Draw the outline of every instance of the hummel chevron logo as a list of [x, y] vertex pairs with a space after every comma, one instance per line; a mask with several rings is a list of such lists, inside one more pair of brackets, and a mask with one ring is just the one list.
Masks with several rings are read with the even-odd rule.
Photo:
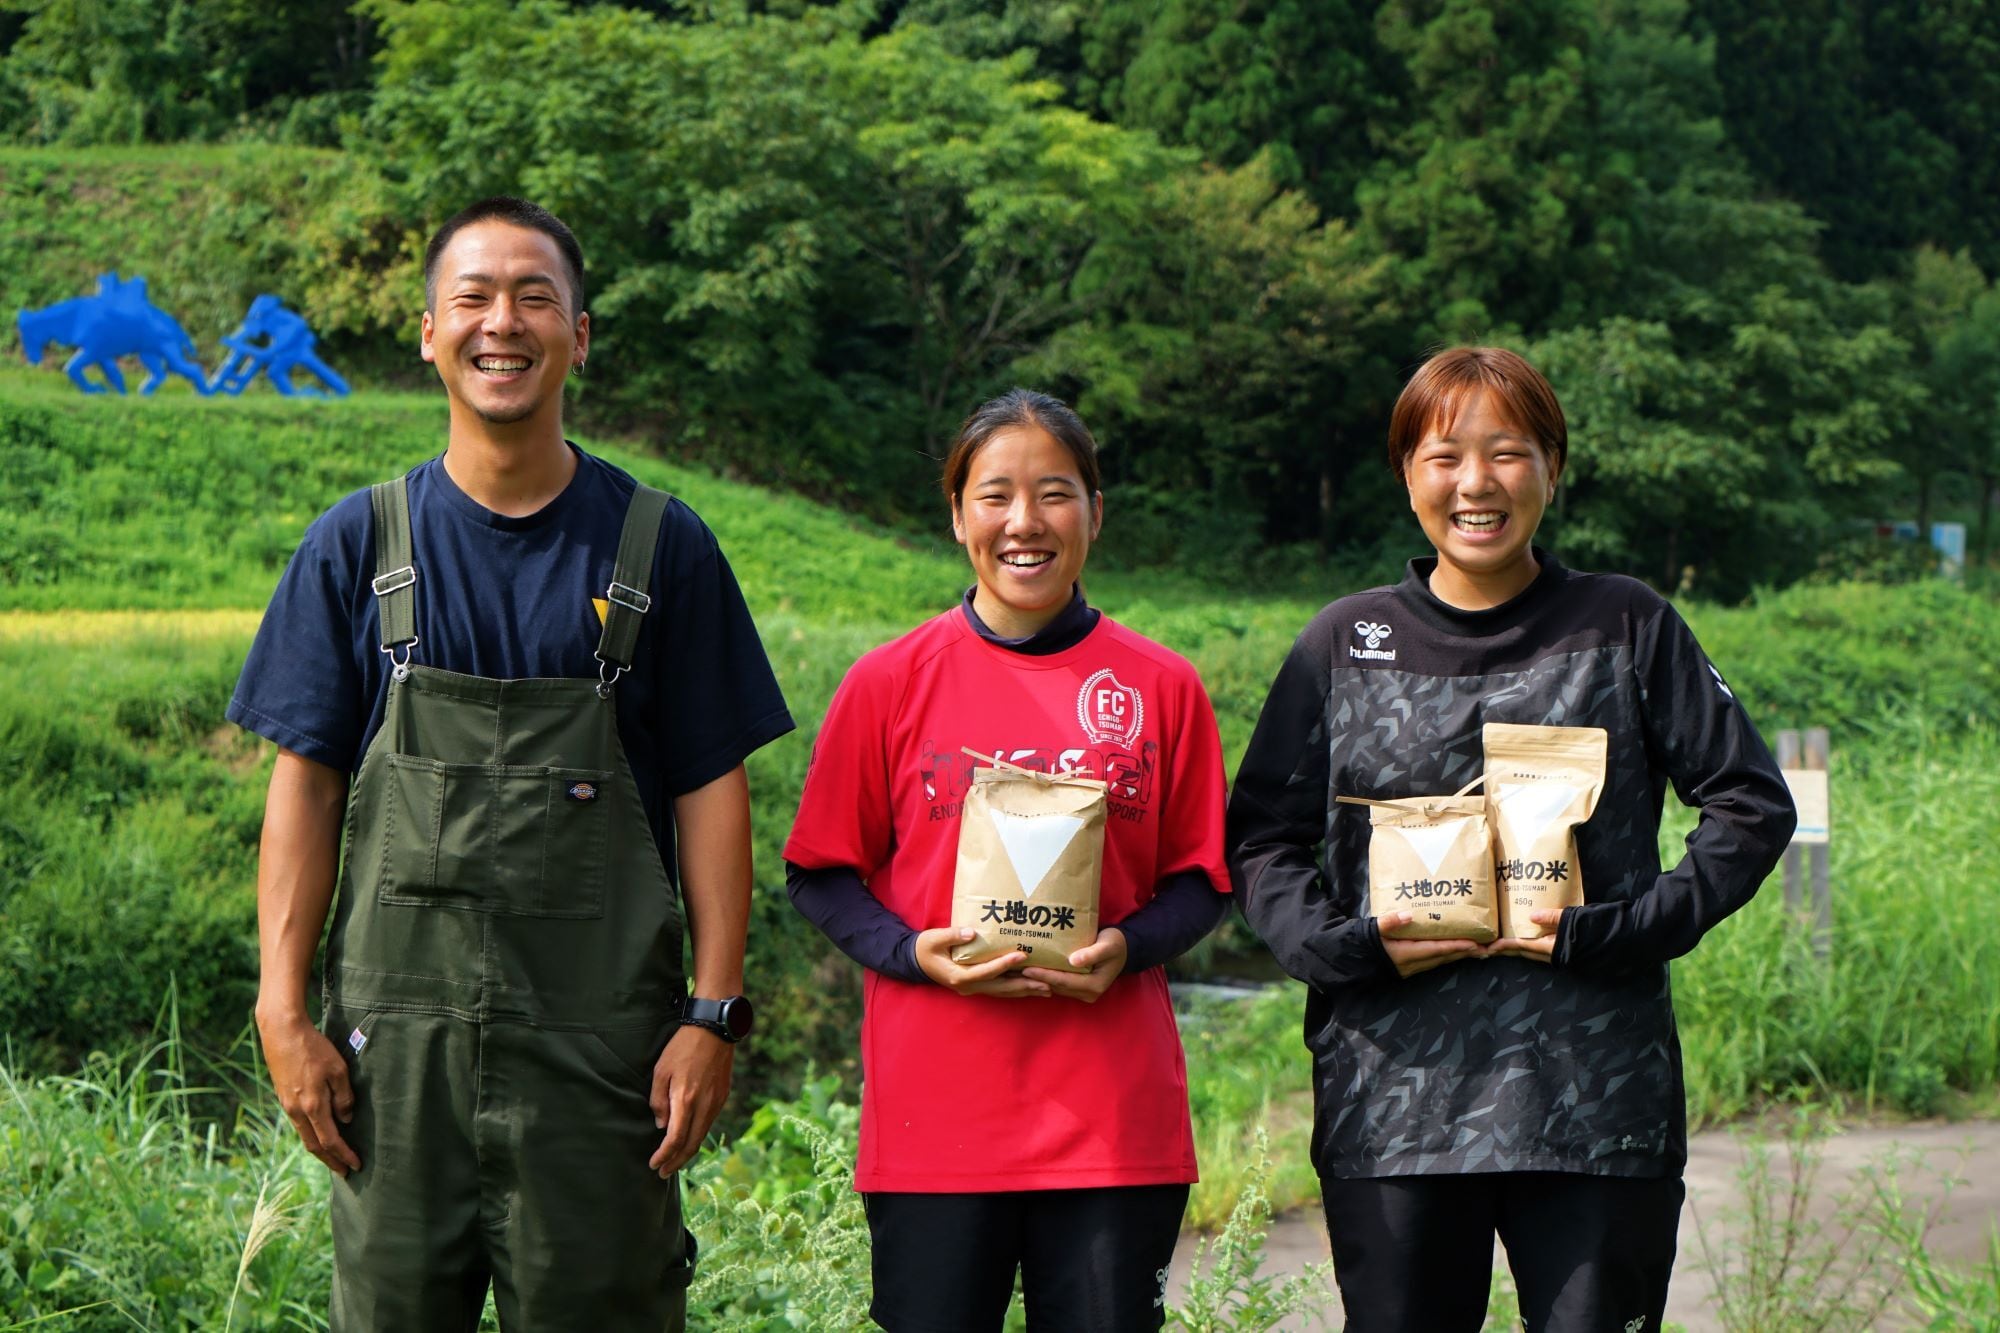
[[1357, 621], [1354, 625], [1355, 631], [1366, 647], [1349, 646], [1349, 655], [1357, 659], [1391, 661], [1396, 659], [1395, 651], [1381, 649], [1382, 641], [1393, 633], [1392, 627], [1384, 622]]

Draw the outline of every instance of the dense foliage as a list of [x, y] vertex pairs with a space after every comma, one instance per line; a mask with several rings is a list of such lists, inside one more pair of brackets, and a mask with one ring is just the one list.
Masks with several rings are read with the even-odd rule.
[[[311, 315], [364, 378], [407, 366], [415, 255], [427, 227], [482, 192], [526, 192], [568, 217], [587, 245], [599, 344], [585, 407], [597, 422], [646, 429], [677, 453], [907, 522], [929, 504], [922, 469], [909, 467], [981, 395], [1027, 379], [1076, 399], [1106, 444], [1108, 481], [1128, 501], [1131, 558], [1282, 565], [1315, 551], [1353, 559], [1401, 532], [1400, 498], [1379, 460], [1382, 426], [1401, 374], [1428, 344], [1474, 338], [1518, 344], [1545, 365], [1571, 411], [1575, 466], [1549, 535], [1577, 560], [1722, 598], [1869, 561], [1875, 520], [1969, 518], [1983, 550], [2000, 459], [1990, 163], [1982, 166], [2000, 10], [1836, 0], [1735, 9], [1698, 0], [1231, 0], [853, 0], [773, 6], [409, 0], [273, 8], [232, 0], [0, 2], [0, 138], [0, 267], [21, 305], [73, 293], [113, 262], [144, 273], [206, 340], [257, 290], [276, 289]], [[80, 156], [74, 145], [253, 138], [267, 147]]]

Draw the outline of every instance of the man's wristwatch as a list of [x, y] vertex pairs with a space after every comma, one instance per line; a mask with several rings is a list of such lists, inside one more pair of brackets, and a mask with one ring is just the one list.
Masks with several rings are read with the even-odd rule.
[[754, 1014], [750, 1001], [743, 996], [737, 995], [717, 1000], [691, 996], [685, 1001], [682, 1018], [684, 1024], [705, 1028], [733, 1045], [750, 1034], [754, 1025]]

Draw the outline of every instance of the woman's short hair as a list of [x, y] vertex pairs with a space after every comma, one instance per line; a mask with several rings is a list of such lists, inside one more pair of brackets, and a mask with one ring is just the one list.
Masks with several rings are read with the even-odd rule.
[[1434, 354], [1417, 369], [1403, 389], [1393, 409], [1388, 434], [1388, 462], [1396, 477], [1403, 481], [1409, 456], [1432, 431], [1449, 433], [1470, 392], [1481, 388], [1493, 394], [1498, 414], [1544, 450], [1557, 474], [1566, 464], [1567, 425], [1560, 403], [1546, 378], [1517, 353], [1495, 346], [1454, 347]]
[[967, 417], [954, 438], [943, 462], [941, 484], [948, 501], [956, 507], [969, 478], [973, 455], [996, 434], [1005, 429], [1035, 426], [1045, 431], [1072, 454], [1087, 497], [1101, 490], [1101, 476], [1094, 437], [1071, 407], [1053, 396], [1018, 386], [978, 407]]

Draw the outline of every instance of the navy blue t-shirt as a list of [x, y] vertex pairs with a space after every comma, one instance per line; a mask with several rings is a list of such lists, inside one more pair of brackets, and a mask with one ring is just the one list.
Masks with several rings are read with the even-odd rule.
[[[507, 517], [485, 509], [455, 485], [438, 457], [408, 474], [418, 634], [411, 661], [464, 674], [500, 679], [596, 676], [601, 621], [595, 605], [609, 583], [625, 513], [636, 484], [631, 475], [577, 449], [577, 472], [559, 496], [531, 516]], [[617, 683], [618, 730], [670, 877], [676, 866], [668, 801], [729, 772], [750, 753], [794, 726], [735, 579], [711, 531], [676, 499], [666, 509], [633, 666]], [[366, 489], [347, 496], [310, 525], [272, 597], [227, 711], [230, 720], [314, 761], [350, 773], [357, 769], [384, 718], [390, 662], [380, 649], [372, 506]]]

